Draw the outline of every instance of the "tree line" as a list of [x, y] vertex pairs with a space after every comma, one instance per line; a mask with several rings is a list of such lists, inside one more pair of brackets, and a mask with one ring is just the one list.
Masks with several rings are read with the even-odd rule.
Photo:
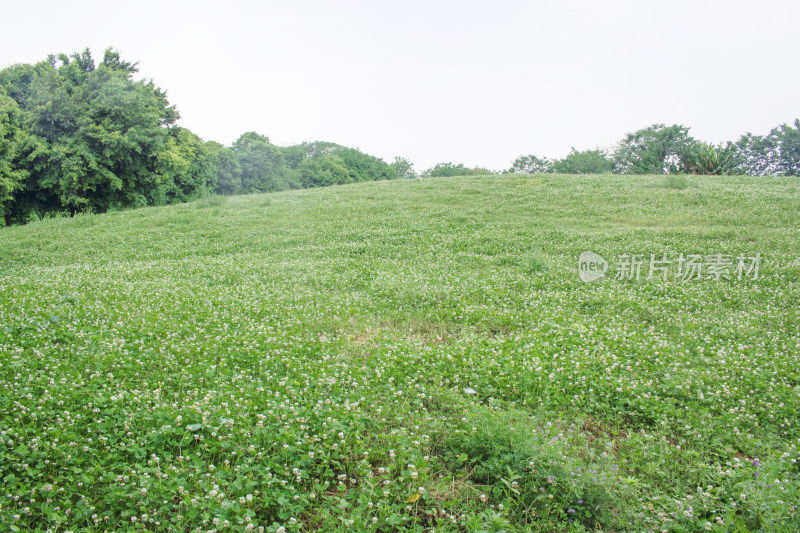
[[104, 212], [115, 209], [182, 202], [210, 194], [244, 194], [413, 176], [413, 168], [408, 160], [397, 157], [391, 164], [352, 148], [325, 142], [315, 142], [286, 147], [273, 146], [267, 137], [255, 132], [244, 133], [229, 148], [213, 141], [205, 141], [187, 129], [176, 124], [180, 114], [154, 82], [133, 79], [139, 65], [123, 60], [115, 49], [106, 49], [102, 61], [96, 62], [87, 48], [81, 53], [54, 55], [37, 64], [18, 64], [0, 71], [0, 226], [26, 222], [33, 218], [85, 212]]
[[[612, 173], [619, 174], [700, 174], [709, 175], [800, 176], [800, 120], [795, 120], [793, 125], [783, 124], [774, 128], [766, 135], [743, 134], [738, 141], [714, 145], [692, 138], [687, 126], [655, 124], [628, 134], [610, 150], [594, 149], [579, 151], [574, 148], [563, 158], [554, 160], [532, 154], [520, 156], [502, 173], [527, 174], [553, 173], [576, 174]], [[471, 167], [444, 161], [421, 173], [421, 177], [472, 176], [495, 173], [483, 167]]]
[[[153, 81], [133, 79], [139, 64], [123, 60], [117, 51], [108, 48], [99, 64], [87, 49], [80, 53], [52, 55], [38, 64], [18, 64], [0, 71], [0, 226], [26, 222], [32, 218], [182, 202], [210, 194], [246, 194], [417, 176], [410, 161], [399, 156], [389, 163], [355, 149], [328, 142], [310, 142], [286, 147], [276, 146], [265, 136], [255, 132], [243, 133], [229, 148], [213, 141], [204, 141], [188, 129], [178, 126], [179, 113]], [[626, 135], [612, 150], [572, 150], [565, 158], [554, 160], [532, 154], [518, 157], [504, 173], [542, 173], [697, 174], [800, 175], [800, 119], [791, 125], [781, 124], [763, 136], [746, 133], [738, 141], [715, 145], [693, 139], [687, 126], [656, 124]], [[420, 174], [424, 177], [476, 175], [493, 173], [487, 169], [442, 162]]]
[[772, 129], [769, 134], [762, 136], [746, 133], [738, 141], [715, 145], [692, 138], [687, 126], [656, 124], [626, 135], [612, 150], [592, 150], [578, 151], [573, 148], [564, 159], [552, 160], [534, 155], [527, 155], [517, 158], [506, 172], [531, 174], [554, 173], [586, 174], [591, 173], [652, 174], [752, 175], [756, 176], [777, 175], [800, 176], [800, 120], [795, 120], [793, 125], [783, 124]]

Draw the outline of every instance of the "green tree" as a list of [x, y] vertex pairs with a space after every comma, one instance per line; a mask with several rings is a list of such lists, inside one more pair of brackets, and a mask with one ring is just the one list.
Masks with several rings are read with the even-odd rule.
[[623, 174], [650, 174], [679, 173], [684, 171], [684, 163], [695, 140], [688, 134], [689, 128], [681, 125], [673, 125], [668, 127], [663, 124], [655, 124], [648, 127], [629, 134], [620, 142], [614, 154], [614, 171]]
[[684, 172], [692, 174], [718, 175], [731, 173], [735, 164], [734, 161], [735, 146], [730, 143], [724, 146], [721, 144], [717, 146], [699, 141], [694, 143], [686, 155], [684, 163]]
[[278, 191], [288, 189], [286, 166], [280, 149], [270, 143], [268, 138], [255, 132], [248, 132], [241, 135], [233, 144], [232, 149], [236, 155], [241, 172], [242, 192], [246, 193]]
[[412, 178], [416, 177], [416, 173], [414, 169], [413, 163], [409, 160], [400, 156], [396, 156], [393, 161], [390, 165], [394, 171], [397, 176], [401, 178]]
[[216, 190], [218, 175], [218, 163], [217, 154], [196, 135], [187, 129], [179, 127], [175, 127], [170, 130], [165, 149], [160, 152], [158, 160], [158, 173], [161, 179], [161, 186], [158, 190], [160, 195], [157, 199], [158, 203], [169, 203], [184, 202], [191, 199], [204, 196], [211, 192]]
[[33, 80], [37, 75], [37, 71], [43, 70], [50, 67], [50, 63], [40, 63], [35, 66], [28, 64], [19, 64], [11, 66], [0, 71], [0, 85], [9, 97], [19, 104], [28, 100], [30, 93]]
[[168, 102], [164, 93], [150, 82], [132, 80], [133, 66], [120, 60], [113, 50], [106, 51], [106, 61], [96, 66], [89, 51], [78, 54], [53, 56], [35, 66], [15, 66], [0, 73], [0, 83], [15, 97], [29, 135], [25, 150], [24, 167], [30, 176], [26, 187], [21, 193], [20, 204], [42, 216], [47, 212], [66, 210], [72, 214], [82, 210], [104, 211], [113, 206], [144, 205], [162, 183], [156, 170], [156, 163], [167, 142], [170, 127], [178, 117], [177, 111]]
[[379, 158], [366, 154], [354, 148], [346, 148], [342, 147], [334, 150], [331, 154], [340, 158], [343, 165], [347, 168], [350, 179], [346, 182], [360, 182], [393, 179], [399, 177], [392, 167]]
[[[322, 186], [323, 183], [334, 184], [352, 183], [388, 179], [394, 179], [399, 177], [394, 168], [379, 158], [366, 154], [355, 148], [348, 148], [331, 142], [313, 141], [281, 149], [288, 169], [287, 180], [292, 187]], [[346, 170], [346, 177], [340, 174], [340, 166]], [[312, 176], [315, 171], [319, 171], [323, 174], [317, 177]], [[317, 164], [305, 161], [309, 160], [318, 160]]]
[[513, 162], [511, 168], [506, 171], [506, 173], [519, 174], [540, 174], [553, 172], [553, 162], [546, 157], [542, 158], [531, 154], [531, 155], [520, 156]]
[[132, 74], [138, 72], [138, 62], [132, 63], [122, 60], [118, 51], [109, 48], [104, 51], [104, 58], [102, 62], [103, 66], [111, 70], [125, 72]]
[[352, 180], [350, 173], [347, 167], [339, 156], [331, 154], [325, 154], [315, 157], [308, 157], [301, 162], [297, 168], [302, 186], [306, 188], [327, 186], [348, 183]]
[[10, 222], [15, 223], [25, 223], [34, 215], [40, 218], [50, 215], [54, 215], [64, 211], [64, 207], [60, 201], [57, 189], [47, 185], [46, 177], [58, 171], [58, 169], [50, 169], [57, 164], [51, 153], [50, 145], [44, 140], [27, 132], [19, 168], [27, 175], [21, 189], [14, 193], [14, 199], [10, 207]]
[[10, 225], [13, 220], [14, 207], [12, 205], [14, 201], [14, 194], [24, 187], [28, 174], [21, 166], [20, 158], [26, 141], [25, 131], [21, 127], [21, 115], [18, 104], [0, 88], [0, 222], [5, 225]]
[[800, 175], [800, 119], [796, 119], [792, 125], [784, 124], [773, 130], [771, 135], [776, 138], [776, 143], [778, 147], [778, 173], [783, 175], [794, 176]]
[[776, 138], [770, 135], [764, 136], [754, 135], [748, 132], [744, 135], [735, 143], [734, 164], [735, 172], [738, 173], [756, 176], [774, 175], [778, 169], [778, 147], [776, 142]]
[[216, 192], [225, 195], [230, 195], [242, 193], [241, 172], [236, 155], [231, 149], [225, 147], [221, 144], [213, 141], [209, 141], [205, 143], [207, 149], [213, 156], [217, 170], [216, 183]]
[[573, 147], [568, 155], [563, 159], [556, 161], [552, 166], [552, 170], [557, 173], [574, 174], [590, 174], [611, 172], [614, 167], [614, 161], [610, 158], [602, 151], [598, 149], [592, 150], [578, 151]]
[[492, 174], [492, 171], [481, 167], [468, 168], [461, 164], [453, 164], [451, 161], [446, 163], [439, 163], [430, 169], [426, 170], [422, 175], [426, 177], [439, 177], [462, 176], [471, 176]]
[[332, 142], [322, 141], [313, 141], [311, 142], [305, 142], [301, 144], [305, 153], [305, 157], [316, 157], [328, 154], [334, 154], [338, 150], [344, 148], [343, 146]]
[[283, 155], [286, 166], [290, 169], [297, 169], [299, 165], [305, 158], [309, 156], [306, 144], [299, 144], [280, 148]]
[[444, 163], [438, 163], [433, 167], [422, 174], [427, 177], [447, 177], [465, 175], [468, 173], [468, 169], [462, 164], [455, 164], [451, 162]]

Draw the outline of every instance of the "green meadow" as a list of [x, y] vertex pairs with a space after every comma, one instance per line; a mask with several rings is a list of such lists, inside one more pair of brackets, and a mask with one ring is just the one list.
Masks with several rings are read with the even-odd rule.
[[[800, 530], [800, 186], [796, 178], [692, 176], [682, 184], [655, 176], [505, 175], [374, 182], [258, 195], [206, 198], [186, 204], [45, 220], [0, 231], [0, 529], [14, 531], [337, 531], [500, 532], [643, 531], [788, 532]], [[598, 253], [610, 264], [605, 276], [589, 284], [580, 280], [578, 258], [584, 250]], [[695, 258], [699, 269], [680, 277], [680, 256]], [[627, 255], [642, 260], [640, 276], [623, 268]], [[649, 276], [651, 257], [665, 261], [666, 269]]]

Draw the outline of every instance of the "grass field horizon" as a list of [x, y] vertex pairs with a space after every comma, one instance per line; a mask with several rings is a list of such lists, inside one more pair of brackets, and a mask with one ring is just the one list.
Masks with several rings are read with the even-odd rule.
[[[185, 204], [54, 219], [0, 229], [0, 521], [14, 531], [218, 530], [249, 531], [797, 531], [800, 527], [800, 183], [796, 178], [692, 176], [679, 185], [659, 176], [501, 175], [373, 182], [248, 196], [213, 196]], [[674, 279], [680, 255], [715, 260], [723, 279]], [[587, 284], [578, 277], [578, 257], [589, 250], [610, 263], [606, 276]], [[640, 279], [615, 275], [628, 254], [643, 258]], [[670, 259], [668, 279], [647, 275], [651, 256]], [[737, 258], [757, 259], [759, 269], [736, 273]]]

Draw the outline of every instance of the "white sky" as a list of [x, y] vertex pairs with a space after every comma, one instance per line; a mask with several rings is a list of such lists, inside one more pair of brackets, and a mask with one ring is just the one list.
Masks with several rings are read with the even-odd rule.
[[72, 53], [89, 47], [98, 61], [108, 45], [119, 49], [124, 60], [140, 61], [140, 73], [164, 89], [183, 117], [180, 123], [205, 139], [229, 145], [244, 131], [258, 131], [280, 146], [308, 140], [324, 140], [358, 148], [389, 161], [397, 154], [411, 159], [419, 172], [445, 160], [503, 170], [518, 156], [527, 153], [562, 158], [569, 150], [611, 146], [627, 133], [656, 122], [690, 125], [694, 137], [713, 142], [736, 139], [747, 131], [764, 135], [774, 126], [800, 118], [800, 71], [797, 67], [797, 24], [800, 19], [800, 1], [613, 0], [511, 1], [377, 1], [138, 1], [134, 2], [1, 0], [0, 66], [44, 60], [49, 53]]

